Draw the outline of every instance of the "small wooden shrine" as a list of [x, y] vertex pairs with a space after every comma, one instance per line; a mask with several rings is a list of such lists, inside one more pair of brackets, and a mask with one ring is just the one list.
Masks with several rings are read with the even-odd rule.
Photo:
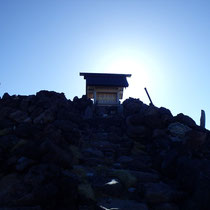
[[118, 74], [98, 73], [80, 73], [80, 76], [84, 76], [84, 78], [86, 81], [86, 94], [88, 98], [93, 99], [95, 104], [102, 106], [108, 106], [119, 105], [120, 103], [120, 99], [124, 98], [123, 97], [123, 92], [124, 88], [128, 87], [129, 85], [126, 78], [131, 76], [131, 74]]

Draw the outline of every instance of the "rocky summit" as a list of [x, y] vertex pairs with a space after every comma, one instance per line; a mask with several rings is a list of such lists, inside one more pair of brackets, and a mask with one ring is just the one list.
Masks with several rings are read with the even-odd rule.
[[210, 210], [210, 132], [199, 126], [189, 117], [183, 114], [173, 116], [169, 110], [163, 107], [159, 108], [152, 105], [148, 106], [138, 99], [128, 98], [118, 108], [112, 107], [103, 108], [94, 106], [85, 96], [81, 98], [75, 97], [72, 101], [65, 98], [64, 94], [51, 91], [40, 91], [35, 95], [25, 96], [4, 94], [0, 101], [0, 210], [107, 210], [111, 209], [128, 210]]

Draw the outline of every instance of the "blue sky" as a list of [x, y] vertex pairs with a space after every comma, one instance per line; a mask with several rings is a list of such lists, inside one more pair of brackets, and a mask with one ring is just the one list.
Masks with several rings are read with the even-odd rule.
[[163, 106], [169, 108], [173, 114], [183, 113], [190, 116], [199, 124], [201, 108], [206, 110], [207, 128], [210, 128], [210, 101], [209, 97], [210, 83], [209, 71], [210, 63], [210, 0], [204, 0], [82, 0], [0, 0], [0, 97], [3, 93], [27, 95], [33, 94], [43, 89], [64, 92], [67, 98], [71, 99], [75, 96], [82, 96], [85, 92], [85, 82], [78, 72], [132, 73], [132, 77], [129, 79], [130, 87], [125, 90], [124, 98], [131, 97], [139, 98], [145, 103], [150, 103], [144, 91], [144, 86], [148, 89], [154, 104], [159, 107]]

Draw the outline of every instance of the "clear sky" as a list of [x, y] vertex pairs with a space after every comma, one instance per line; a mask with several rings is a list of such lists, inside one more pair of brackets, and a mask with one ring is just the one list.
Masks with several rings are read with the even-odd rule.
[[207, 128], [210, 129], [210, 68], [210, 0], [0, 0], [0, 97], [3, 93], [27, 95], [33, 94], [43, 89], [64, 92], [67, 98], [71, 99], [75, 96], [82, 96], [85, 92], [85, 80], [79, 76], [79, 72], [118, 73], [131, 73], [132, 77], [128, 80], [130, 85], [125, 91], [124, 98], [131, 97], [140, 98], [145, 104], [149, 102], [143, 87], [147, 87], [154, 104], [159, 107], [163, 106], [170, 109], [174, 115], [181, 113], [191, 116], [199, 125], [201, 108], [206, 111]]

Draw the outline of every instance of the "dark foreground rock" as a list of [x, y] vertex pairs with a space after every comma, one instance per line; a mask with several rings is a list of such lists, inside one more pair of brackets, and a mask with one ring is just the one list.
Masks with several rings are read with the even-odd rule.
[[190, 117], [180, 114], [174, 117], [168, 109], [162, 107], [148, 106], [139, 100], [130, 98], [124, 101], [122, 107], [123, 112], [118, 112], [114, 109], [102, 109], [107, 114], [102, 114], [85, 96], [81, 98], [75, 97], [73, 101], [66, 99], [64, 94], [51, 91], [40, 91], [36, 95], [26, 96], [11, 96], [5, 93], [0, 102], [0, 210], [65, 210], [69, 209], [74, 210], [124, 209], [137, 210], [208, 210], [210, 205], [210, 166], [210, 138], [209, 131], [196, 125]]

